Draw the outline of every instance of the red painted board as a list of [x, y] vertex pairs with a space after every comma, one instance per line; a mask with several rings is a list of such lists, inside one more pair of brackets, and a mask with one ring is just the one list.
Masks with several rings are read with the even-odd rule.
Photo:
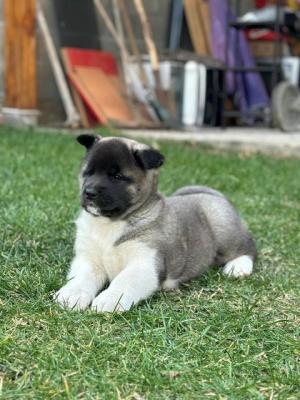
[[107, 74], [112, 75], [118, 75], [118, 68], [117, 63], [112, 53], [103, 51], [86, 49], [74, 48], [68, 48], [66, 47], [62, 49], [64, 54], [68, 59], [69, 65], [72, 67], [95, 67], [100, 69]]

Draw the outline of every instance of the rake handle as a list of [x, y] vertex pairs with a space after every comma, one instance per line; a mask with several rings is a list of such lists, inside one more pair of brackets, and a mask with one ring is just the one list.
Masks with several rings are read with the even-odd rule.
[[153, 39], [153, 35], [151, 29], [145, 10], [144, 5], [142, 0], [134, 0], [134, 3], [141, 23], [143, 31], [145, 41], [146, 45], [148, 51], [153, 72], [155, 77], [157, 88], [159, 89], [161, 88], [161, 84], [159, 76], [159, 60], [157, 50]]
[[129, 16], [128, 11], [124, 3], [124, 0], [117, 0], [124, 21], [125, 27], [128, 37], [132, 53], [135, 57], [138, 65], [140, 77], [143, 84], [146, 85], [147, 83], [147, 77], [145, 73], [140, 52], [137, 43], [134, 33], [132, 24]]
[[105, 24], [107, 28], [110, 32], [114, 39], [121, 52], [125, 55], [124, 56], [127, 60], [129, 59], [129, 55], [127, 50], [123, 42], [115, 28], [108, 14], [105, 9], [101, 0], [94, 0], [94, 4], [99, 13], [103, 19]]

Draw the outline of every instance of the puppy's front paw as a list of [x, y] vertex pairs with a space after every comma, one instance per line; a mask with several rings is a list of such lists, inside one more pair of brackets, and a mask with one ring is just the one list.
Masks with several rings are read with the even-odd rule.
[[120, 291], [115, 291], [108, 288], [101, 293], [96, 297], [92, 303], [91, 307], [94, 311], [101, 312], [122, 312], [130, 310], [130, 309], [135, 302], [133, 297], [128, 293], [123, 293]]
[[89, 292], [78, 285], [71, 282], [63, 286], [59, 291], [55, 293], [54, 297], [55, 301], [63, 307], [65, 307], [77, 310], [84, 310], [88, 307], [94, 297]]

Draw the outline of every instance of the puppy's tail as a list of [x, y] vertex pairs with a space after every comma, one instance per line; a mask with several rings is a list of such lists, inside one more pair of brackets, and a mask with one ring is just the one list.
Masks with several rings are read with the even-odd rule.
[[220, 197], [225, 198], [225, 197], [222, 193], [218, 191], [205, 186], [185, 186], [187, 187], [183, 187], [174, 192], [172, 196], [182, 196], [196, 194], [208, 194]]

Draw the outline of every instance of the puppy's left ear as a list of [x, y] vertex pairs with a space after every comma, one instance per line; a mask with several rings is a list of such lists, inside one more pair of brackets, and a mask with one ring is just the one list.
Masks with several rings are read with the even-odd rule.
[[148, 148], [144, 149], [138, 149], [134, 151], [134, 156], [138, 164], [141, 168], [146, 170], [150, 169], [154, 169], [158, 168], [163, 165], [164, 161], [165, 160], [163, 155], [157, 150], [152, 148]]
[[82, 145], [88, 150], [97, 142], [102, 138], [99, 136], [88, 134], [82, 134], [77, 137], [77, 141]]

